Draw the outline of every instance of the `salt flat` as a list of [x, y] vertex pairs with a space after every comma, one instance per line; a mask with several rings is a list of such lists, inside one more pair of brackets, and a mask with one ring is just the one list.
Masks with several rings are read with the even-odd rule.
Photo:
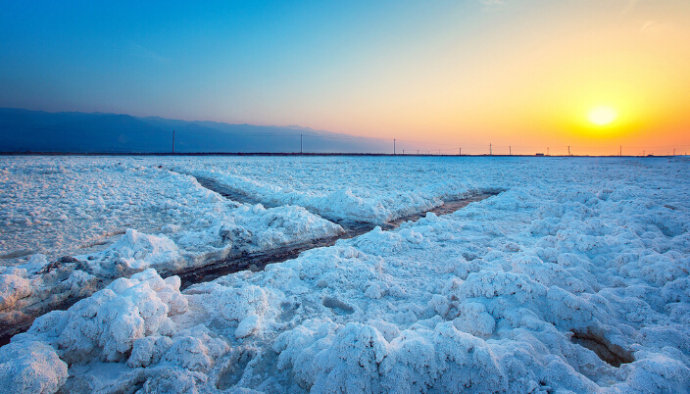
[[[268, 392], [395, 391], [686, 391], [690, 385], [690, 181], [690, 161], [684, 158], [310, 157], [0, 157], [0, 221], [5, 224], [0, 239], [3, 266], [0, 270], [0, 306], [6, 321], [16, 317], [28, 300], [45, 300], [52, 284], [77, 286], [106, 278], [113, 282], [65, 311], [51, 311], [0, 349], [0, 386], [15, 391], [204, 391], [251, 389]], [[171, 267], [202, 265], [206, 257], [236, 249], [255, 251], [341, 233], [352, 222], [380, 225], [443, 204], [444, 200], [476, 190], [502, 190], [499, 194], [442, 217], [432, 214], [388, 231], [379, 227], [330, 247], [314, 249], [259, 272], [243, 271], [181, 290], [179, 278], [159, 276]], [[229, 200], [200, 185], [194, 177], [210, 178], [270, 207]], [[63, 254], [75, 258], [58, 282], [45, 268]]]

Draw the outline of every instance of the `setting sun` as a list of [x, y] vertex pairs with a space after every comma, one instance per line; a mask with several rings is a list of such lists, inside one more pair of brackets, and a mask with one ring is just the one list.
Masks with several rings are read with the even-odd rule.
[[616, 110], [610, 107], [606, 106], [599, 106], [591, 109], [588, 115], [588, 118], [591, 123], [598, 126], [605, 126], [610, 124], [615, 121], [618, 115]]

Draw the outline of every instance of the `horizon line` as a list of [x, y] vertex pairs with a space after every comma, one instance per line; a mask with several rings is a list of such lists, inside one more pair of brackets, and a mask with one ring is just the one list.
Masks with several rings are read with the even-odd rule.
[[679, 154], [675, 155], [656, 155], [652, 154], [642, 155], [584, 155], [580, 154], [562, 155], [556, 155], [539, 153], [529, 154], [442, 154], [421, 153], [419, 154], [397, 153], [368, 153], [346, 152], [307, 152], [303, 153], [297, 152], [174, 152], [176, 153], [168, 152], [54, 152], [24, 151], [18, 152], [11, 151], [7, 152], [0, 152], [0, 156], [361, 156], [384, 157], [388, 156], [395, 157], [504, 157], [575, 158], [658, 158], [687, 157], [688, 155]]

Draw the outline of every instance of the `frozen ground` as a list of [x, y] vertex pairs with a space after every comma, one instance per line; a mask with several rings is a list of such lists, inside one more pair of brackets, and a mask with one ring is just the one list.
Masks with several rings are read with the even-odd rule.
[[[500, 188], [507, 191], [446, 216], [431, 215], [391, 231], [375, 230], [332, 246], [304, 252], [299, 258], [255, 272], [243, 271], [180, 291], [177, 277], [162, 279], [156, 271], [201, 247], [221, 232], [220, 227], [207, 231], [194, 221], [163, 219], [147, 228], [134, 211], [134, 227], [113, 244], [78, 261], [106, 270], [125, 256], [127, 268], [147, 270], [118, 280], [65, 311], [54, 311], [36, 320], [31, 329], [0, 349], [0, 387], [14, 391], [125, 392], [256, 390], [269, 392], [396, 391], [482, 391], [545, 392], [553, 391], [686, 392], [690, 389], [690, 161], [684, 159], [480, 158], [248, 158], [42, 159], [65, 168], [107, 167], [116, 161], [150, 183], [145, 188], [189, 188], [201, 196], [207, 192], [185, 173], [208, 177], [282, 210], [289, 204], [307, 208], [298, 214], [275, 215], [315, 223], [292, 233], [292, 225], [279, 227], [279, 242], [313, 233], [312, 228], [339, 231], [333, 221], [383, 223], [471, 190]], [[196, 210], [198, 216], [217, 204], [228, 210], [235, 233], [265, 227], [263, 207], [227, 203], [211, 192], [207, 205], [180, 202], [181, 210]], [[12, 298], [31, 291], [31, 273], [45, 268], [45, 257], [13, 258], [0, 286]], [[3, 193], [2, 215], [17, 219], [33, 202], [11, 199]], [[2, 161], [5, 180], [25, 165], [40, 172], [40, 163], [9, 158]], [[249, 243], [258, 249], [265, 247], [261, 237]], [[161, 226], [168, 221], [175, 228], [166, 232]], [[62, 242], [65, 251], [79, 243]], [[131, 247], [143, 238], [147, 247]], [[24, 182], [41, 183], [28, 174]], [[192, 234], [196, 242], [176, 234]], [[74, 176], [90, 177], [88, 169]], [[29, 194], [19, 189], [9, 196]], [[150, 198], [152, 206], [164, 199]]]

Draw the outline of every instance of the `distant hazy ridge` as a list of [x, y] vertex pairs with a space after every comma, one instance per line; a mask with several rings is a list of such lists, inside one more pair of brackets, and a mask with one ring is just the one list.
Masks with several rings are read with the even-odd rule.
[[61, 152], [84, 153], [163, 153], [172, 151], [172, 131], [175, 130], [175, 151], [179, 153], [214, 152], [300, 152], [300, 134], [302, 134], [304, 152], [380, 153], [390, 151], [389, 143], [380, 140], [294, 127], [264, 126], [198, 121], [186, 121], [149, 117], [144, 118], [118, 114], [68, 112], [53, 113], [6, 108], [0, 108], [0, 152]]

